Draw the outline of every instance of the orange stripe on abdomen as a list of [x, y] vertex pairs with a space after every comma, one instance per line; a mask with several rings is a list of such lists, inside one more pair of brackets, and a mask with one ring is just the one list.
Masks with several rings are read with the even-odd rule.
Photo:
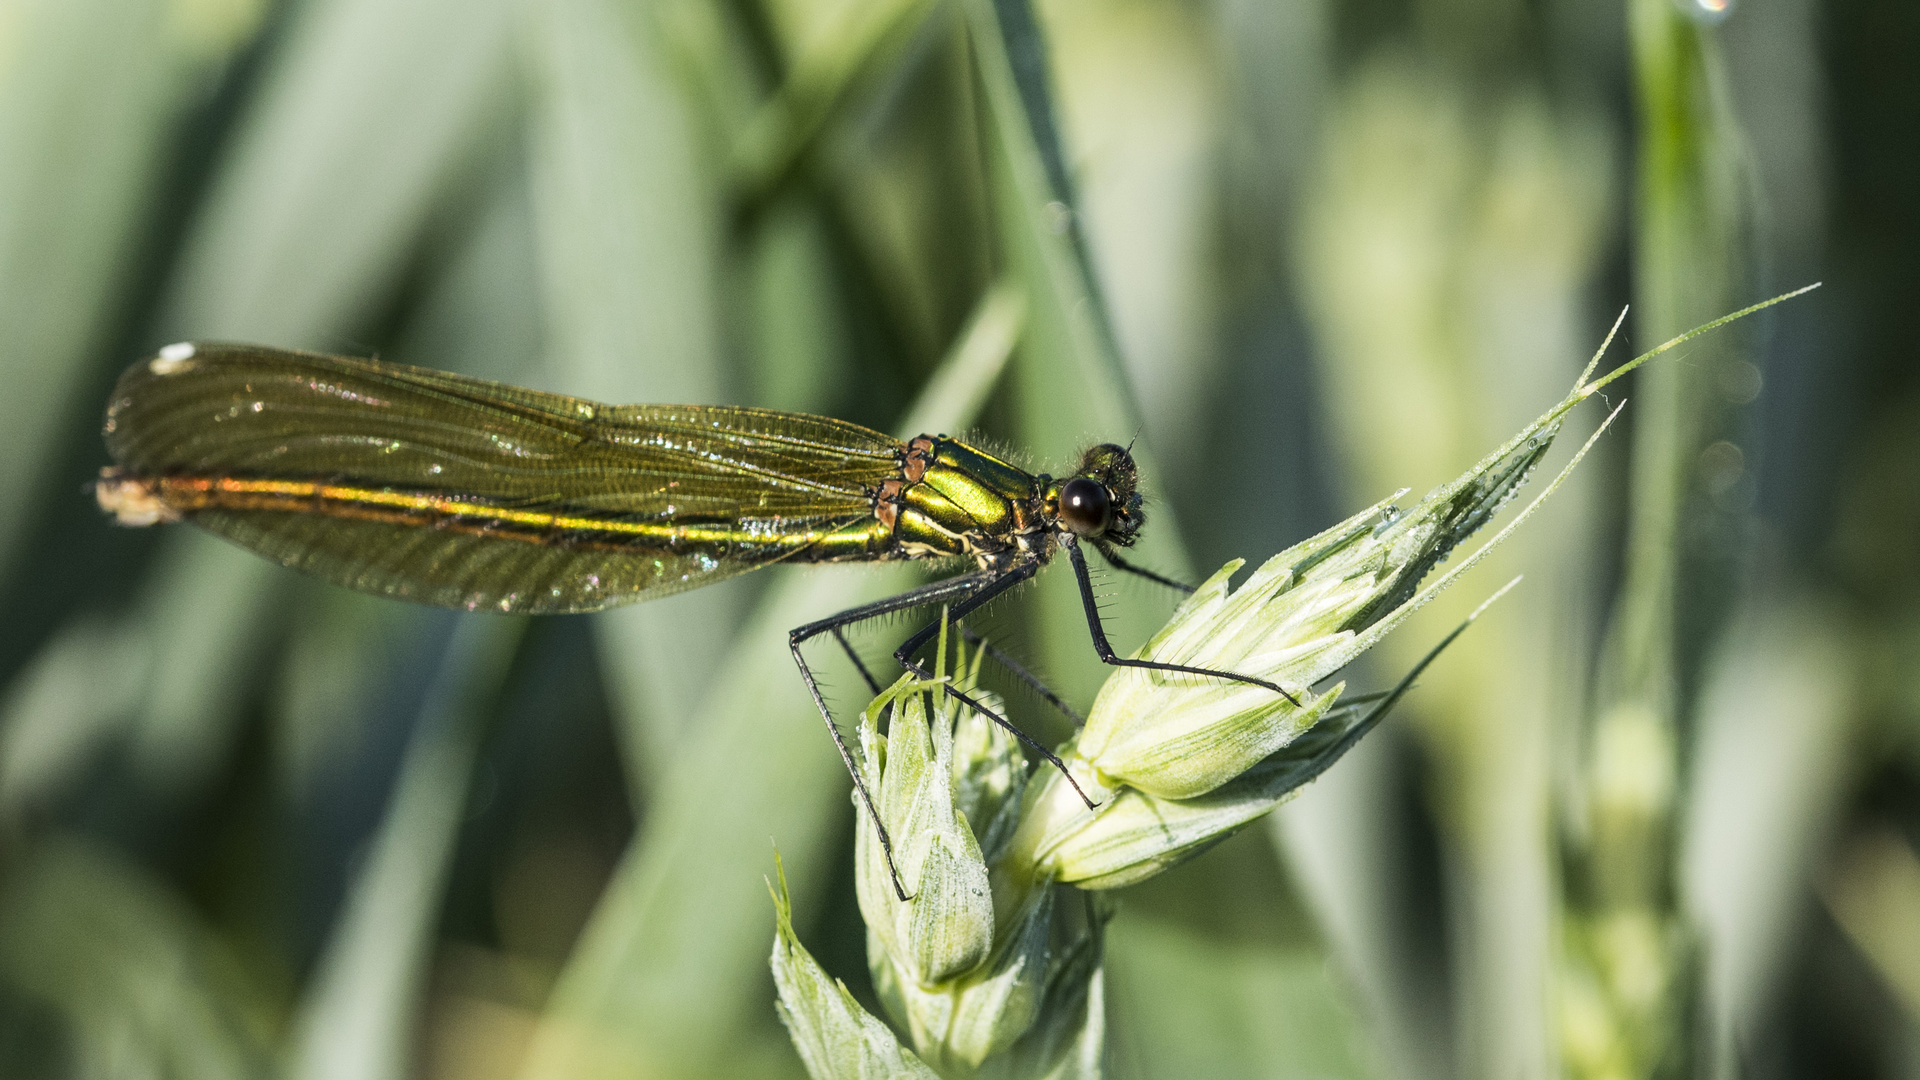
[[501, 506], [476, 497], [294, 480], [182, 475], [159, 477], [133, 477], [108, 469], [96, 487], [102, 506], [126, 524], [140, 525], [212, 511], [286, 513], [382, 522], [403, 527], [449, 529], [523, 542], [614, 550], [638, 548], [672, 551], [695, 547], [787, 548], [812, 544], [830, 534], [818, 528], [777, 534], [727, 525], [625, 520], [554, 511]]

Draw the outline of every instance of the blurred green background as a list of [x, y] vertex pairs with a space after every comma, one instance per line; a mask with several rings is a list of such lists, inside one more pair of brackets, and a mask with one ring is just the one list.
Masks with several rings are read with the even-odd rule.
[[[326, 588], [186, 529], [116, 530], [91, 505], [103, 400], [120, 369], [174, 339], [235, 339], [390, 358], [610, 401], [737, 402], [826, 413], [894, 431], [956, 342], [986, 349], [1023, 312], [1010, 363], [968, 426], [1056, 471], [1086, 442], [1138, 439], [1153, 500], [1145, 561], [1180, 576], [1270, 553], [1397, 489], [1447, 480], [1559, 397], [1626, 302], [1626, 356], [1704, 319], [1813, 279], [1827, 285], [1634, 376], [1622, 430], [1494, 562], [1377, 652], [1360, 682], [1386, 683], [1507, 575], [1529, 577], [1433, 669], [1394, 720], [1293, 804], [1200, 860], [1125, 894], [1108, 943], [1109, 1072], [1116, 1077], [1920, 1077], [1920, 375], [1912, 310], [1920, 289], [1920, 6], [1885, 0], [1032, 0], [0, 0], [0, 804], [0, 1076], [23, 1077], [572, 1078], [802, 1075], [771, 1010], [770, 839], [783, 853], [808, 946], [868, 1002], [845, 779], [783, 650], [786, 628], [913, 581], [905, 570], [781, 570], [603, 616], [525, 621], [421, 609]], [[1067, 574], [1054, 573], [978, 625], [1084, 707], [1099, 679]], [[1129, 650], [1172, 609], [1167, 594], [1114, 579], [1112, 632]], [[1056, 741], [1069, 729], [1014, 688], [1015, 718]], [[843, 715], [864, 702], [849, 666], [826, 661]]]

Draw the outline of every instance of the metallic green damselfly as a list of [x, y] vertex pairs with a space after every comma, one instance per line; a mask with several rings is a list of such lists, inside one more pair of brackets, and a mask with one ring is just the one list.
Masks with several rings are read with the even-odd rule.
[[[1096, 548], [1115, 568], [1186, 589], [1123, 560], [1144, 522], [1136, 465], [1126, 447], [1092, 446], [1066, 478], [1031, 474], [973, 445], [939, 434], [901, 440], [846, 422], [806, 414], [721, 406], [607, 405], [408, 366], [246, 345], [180, 343], [126, 370], [108, 406], [104, 436], [116, 465], [103, 470], [95, 489], [100, 505], [127, 526], [186, 520], [289, 566], [365, 592], [466, 610], [523, 613], [584, 612], [684, 591], [770, 564], [925, 559], [972, 561], [972, 570], [793, 629], [792, 655], [892, 859], [891, 845], [801, 646], [829, 632], [858, 664], [841, 628], [889, 613], [942, 604], [953, 623], [1030, 578], [1062, 549], [1075, 569], [1095, 650], [1106, 663], [1250, 682], [1293, 698], [1283, 688], [1245, 675], [1119, 657], [1102, 631], [1083, 547]], [[922, 678], [931, 674], [914, 656], [944, 625], [939, 620], [907, 637], [893, 657]], [[1058, 757], [999, 715], [962, 693], [959, 698], [1014, 734], [1058, 768]], [[1010, 660], [1008, 666], [1058, 706], [1059, 700]]]

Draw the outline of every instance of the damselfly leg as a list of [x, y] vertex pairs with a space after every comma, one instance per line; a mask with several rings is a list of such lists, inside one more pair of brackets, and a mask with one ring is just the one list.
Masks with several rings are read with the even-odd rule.
[[[854, 663], [863, 678], [877, 694], [880, 685], [844, 636], [844, 628], [875, 618], [938, 603], [948, 605], [940, 618], [910, 635], [893, 653], [901, 667], [923, 679], [933, 674], [913, 655], [941, 632], [942, 625], [957, 625], [969, 614], [1035, 576], [1043, 564], [1032, 558], [1001, 572], [979, 571], [919, 587], [894, 596], [855, 607], [795, 629], [790, 634], [790, 651], [877, 832], [898, 895], [903, 901], [909, 898], [897, 870], [890, 836], [848, 745], [832, 717], [816, 677], [802, 652], [801, 644], [822, 634], [831, 634]], [[1105, 664], [1226, 679], [1270, 689], [1298, 707], [1300, 701], [1284, 688], [1265, 680], [1222, 670], [1119, 657], [1107, 639], [1097, 605], [1086, 560], [1075, 537], [1061, 539], [1074, 569], [1095, 653]], [[1058, 756], [1050, 749], [968, 693], [950, 688], [948, 693], [1025, 744], [1063, 776], [1090, 810], [1097, 807]], [[1081, 720], [1058, 696], [1024, 668], [995, 650], [996, 659], [1077, 723]], [[1102, 554], [1119, 569], [1189, 594], [1194, 589], [1126, 562], [1103, 550]]]
[[[1092, 586], [1087, 562], [1076, 538], [1069, 536], [1062, 540], [1077, 578], [1089, 631], [1096, 651], [1102, 661], [1109, 665], [1197, 675], [1225, 679], [1262, 687], [1279, 694], [1298, 708], [1301, 704], [1293, 694], [1276, 684], [1259, 678], [1222, 670], [1120, 657], [1115, 653], [1106, 637]], [[1171, 581], [1131, 566], [1124, 566], [1127, 570], [1153, 580], [1172, 585]]]

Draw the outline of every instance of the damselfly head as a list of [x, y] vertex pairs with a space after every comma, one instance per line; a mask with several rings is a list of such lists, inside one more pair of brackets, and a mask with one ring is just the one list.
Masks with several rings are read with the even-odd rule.
[[1074, 474], [1050, 493], [1060, 527], [1084, 539], [1105, 541], [1124, 547], [1132, 544], [1144, 520], [1141, 497], [1137, 489], [1137, 467], [1128, 450], [1115, 444], [1101, 444], [1086, 450]]

